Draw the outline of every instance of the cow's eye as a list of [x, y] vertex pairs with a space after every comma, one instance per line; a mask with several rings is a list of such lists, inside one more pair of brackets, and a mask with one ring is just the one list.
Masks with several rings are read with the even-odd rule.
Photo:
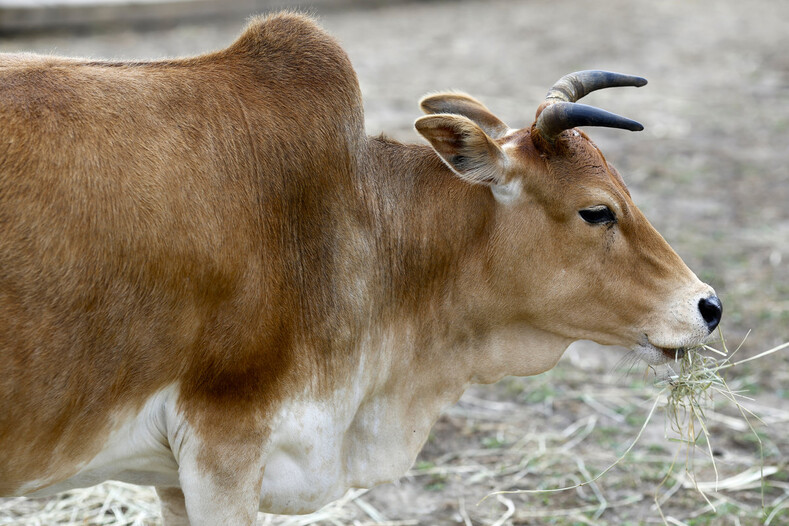
[[611, 224], [616, 222], [616, 216], [606, 205], [600, 205], [584, 209], [579, 211], [579, 214], [584, 221], [590, 224]]

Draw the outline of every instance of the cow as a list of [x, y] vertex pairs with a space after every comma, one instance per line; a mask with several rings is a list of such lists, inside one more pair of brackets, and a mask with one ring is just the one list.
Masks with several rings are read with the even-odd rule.
[[42, 496], [111, 479], [156, 486], [166, 524], [253, 524], [257, 510], [287, 514], [309, 513], [354, 487], [369, 487], [398, 478], [410, 467], [442, 408], [454, 403], [471, 383], [493, 383], [505, 375], [535, 375], [552, 368], [572, 341], [583, 339], [630, 348], [650, 364], [664, 363], [685, 347], [701, 342], [719, 323], [722, 305], [710, 286], [701, 282], [636, 208], [621, 176], [578, 126], [602, 126], [638, 130], [639, 123], [575, 102], [593, 89], [646, 84], [638, 77], [591, 70], [565, 76], [550, 90], [529, 127], [512, 130], [474, 98], [454, 91], [424, 97], [415, 129], [430, 144], [408, 144], [366, 135], [359, 84], [347, 55], [311, 18], [288, 12], [253, 19], [238, 40], [223, 50], [191, 58], [141, 62], [115, 62], [23, 54], [2, 55], [0, 64], [0, 496]]

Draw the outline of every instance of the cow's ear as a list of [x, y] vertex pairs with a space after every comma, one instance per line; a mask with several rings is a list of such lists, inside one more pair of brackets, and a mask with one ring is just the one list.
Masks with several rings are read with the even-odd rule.
[[445, 114], [423, 116], [415, 122], [415, 129], [427, 139], [444, 162], [456, 173], [464, 179], [475, 184], [500, 185], [504, 183], [507, 160], [506, 155], [499, 146], [476, 124], [464, 116]]
[[420, 102], [420, 108], [427, 114], [453, 114], [465, 116], [477, 124], [491, 137], [495, 139], [501, 138], [509, 132], [509, 127], [497, 117], [482, 103], [469, 95], [459, 92], [442, 92], [424, 96]]

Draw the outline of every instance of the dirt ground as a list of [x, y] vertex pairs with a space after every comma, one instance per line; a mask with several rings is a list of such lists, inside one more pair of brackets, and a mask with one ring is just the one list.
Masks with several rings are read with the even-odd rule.
[[[789, 340], [789, 18], [789, 3], [770, 0], [662, 1], [604, 0], [535, 0], [521, 1], [422, 2], [320, 12], [323, 25], [343, 43], [356, 67], [365, 98], [369, 134], [385, 133], [405, 141], [418, 141], [411, 124], [419, 115], [417, 101], [425, 92], [454, 88], [476, 95], [513, 128], [528, 125], [548, 87], [561, 75], [575, 70], [598, 68], [643, 75], [650, 80], [646, 88], [609, 90], [592, 94], [584, 101], [633, 118], [646, 125], [642, 133], [595, 129], [588, 132], [627, 180], [636, 203], [699, 276], [714, 286], [725, 305], [723, 326], [728, 342], [738, 342], [751, 330], [740, 356], [751, 356]], [[700, 445], [694, 456], [699, 483], [716, 480], [707, 451], [714, 452], [720, 489], [702, 485], [715, 512], [685, 474], [686, 452], [681, 450], [671, 473], [678, 445], [666, 438], [663, 412], [658, 409], [628, 456], [595, 483], [566, 492], [493, 496], [477, 505], [490, 491], [562, 487], [593, 477], [617, 459], [636, 438], [658, 391], [642, 365], [633, 365], [624, 350], [581, 343], [573, 346], [553, 371], [533, 378], [508, 378], [494, 385], [474, 387], [440, 418], [413, 470], [399, 482], [352, 494], [320, 515], [289, 518], [260, 515], [259, 524], [522, 525], [529, 524], [614, 525], [663, 523], [654, 495], [658, 494], [668, 524], [717, 525], [789, 524], [789, 349], [731, 370], [729, 383], [756, 399], [746, 405], [765, 420], [752, 432], [736, 409], [719, 396], [707, 415], [712, 446]], [[151, 58], [194, 54], [228, 45], [242, 29], [243, 19], [148, 29], [115, 28], [71, 34], [20, 36], [0, 41], [0, 51], [29, 51], [108, 58]], [[156, 524], [155, 505], [137, 513], [134, 501], [154, 502], [150, 492], [133, 492], [110, 503], [106, 491], [97, 506], [70, 494], [66, 512], [53, 518], [53, 501], [0, 500], [0, 524]]]

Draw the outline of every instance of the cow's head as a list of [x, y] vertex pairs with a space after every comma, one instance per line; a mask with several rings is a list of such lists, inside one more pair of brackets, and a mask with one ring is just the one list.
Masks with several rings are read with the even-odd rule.
[[457, 93], [431, 95], [422, 100], [421, 107], [428, 115], [416, 121], [416, 127], [456, 175], [472, 183], [489, 187], [495, 200], [496, 211], [488, 263], [493, 287], [511, 313], [544, 332], [570, 339], [585, 339], [632, 348], [647, 362], [656, 365], [674, 357], [676, 349], [699, 343], [720, 323], [721, 305], [712, 288], [700, 281], [635, 206], [623, 180], [592, 141], [575, 126], [601, 126], [640, 130], [641, 124], [575, 101], [594, 90], [614, 86], [643, 86], [646, 79], [599, 71], [583, 71], [559, 79], [538, 109], [533, 126], [518, 130], [511, 129], [470, 96]]

